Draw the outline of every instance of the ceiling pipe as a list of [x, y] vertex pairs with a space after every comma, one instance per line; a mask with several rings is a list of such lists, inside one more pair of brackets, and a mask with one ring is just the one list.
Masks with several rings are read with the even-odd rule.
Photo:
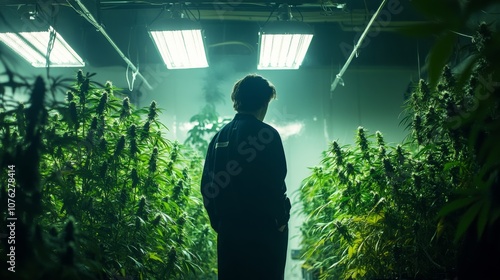
[[330, 92], [330, 96], [336, 88], [338, 84], [342, 81], [342, 77], [345, 71], [346, 71], [352, 60], [357, 53], [358, 48], [360, 47], [370, 28], [374, 21], [375, 20], [382, 9], [386, 2], [386, 0], [383, 0], [380, 6], [376, 12], [372, 17], [371, 19], [357, 43], [354, 47], [352, 52], [345, 64], [338, 74], [337, 74], [335, 79], [331, 85]]
[[102, 34], [113, 47], [130, 68], [136, 76], [137, 75], [144, 83], [148, 89], [152, 90], [153, 88], [145, 78], [139, 71], [139, 70], [125, 55], [114, 42], [107, 33], [104, 29], [96, 20], [85, 6], [80, 0], [75, 0], [78, 5], [82, 10], [85, 15], [84, 17]]

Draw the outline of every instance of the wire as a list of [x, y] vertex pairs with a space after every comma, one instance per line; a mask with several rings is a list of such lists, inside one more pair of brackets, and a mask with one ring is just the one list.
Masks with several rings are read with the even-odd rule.
[[366, 0], [364, 0], [365, 10], [365, 22], [367, 19], [367, 17], [369, 14], [368, 6], [367, 5]]
[[[49, 40], [47, 46], [46, 57], [45, 55], [46, 61], [46, 74], [48, 79], [50, 75], [50, 56], [54, 47], [55, 42], [57, 34], [55, 29], [56, 27], [56, 19], [53, 12], [55, 7], [51, 6], [51, 11], [50, 16], [45, 13], [43, 13], [47, 16], [49, 16], [48, 20], [46, 18], [46, 21], [50, 20], [49, 25], [50, 25], [49, 34]], [[37, 10], [38, 12], [38, 7]]]
[[271, 12], [266, 21], [263, 25], [263, 26], [260, 26], [260, 28], [262, 28], [264, 25], [265, 27], [274, 13], [276, 9], [276, 6], [274, 6]]
[[184, 10], [188, 12], [193, 16], [194, 20], [199, 21], [199, 17], [197, 20], [196, 17], [189, 8], [185, 7], [185, 9]]
[[500, 12], [488, 12], [484, 10], [481, 10], [481, 12], [482, 12], [489, 15], [496, 15], [500, 14]]
[[102, 26], [98, 24], [90, 12], [80, 0], [75, 0], [78, 5], [83, 11], [83, 12], [76, 10], [78, 14], [85, 14], [85, 17], [89, 23], [96, 27], [99, 32], [103, 35], [112, 46], [119, 55], [131, 69], [135, 72], [134, 74], [139, 76], [143, 80], [145, 84], [149, 89], [153, 89], [153, 88], [146, 79], [139, 71], [137, 67], [132, 63], [128, 57], [123, 54], [123, 53], [113, 40], [109, 36], [106, 31]]
[[127, 64], [126, 73], [126, 79], [129, 90], [129, 91], [133, 91], [134, 84], [137, 76], [139, 72], [139, 68], [137, 66], [137, 70], [133, 72], [132, 73], [132, 80], [130, 83], [129, 74], [129, 70], [130, 66], [131, 65]]
[[[137, 71], [132, 73], [132, 82], [130, 82], [129, 77], [129, 69], [130, 67], [127, 63], [126, 74], [126, 79], [129, 90], [130, 91], [132, 91], [134, 86], [135, 81], [138, 70]], [[133, 32], [131, 31], [132, 29], [131, 27], [129, 33], [129, 37], [127, 49], [127, 56], [130, 57], [131, 57], [130, 53], [130, 49], [132, 38], [132, 36]]]
[[465, 34], [451, 30], [449, 31], [451, 32], [461, 36], [469, 38], [473, 41], [471, 42], [475, 42], [475, 38], [473, 36]]
[[162, 6], [162, 8], [155, 18], [150, 22], [148, 26], [151, 26], [163, 13], [166, 9], [166, 6]]
[[46, 54], [45, 58], [46, 58], [47, 77], [49, 77], [50, 60], [50, 56], [54, 46], [55, 41], [57, 34], [55, 30], [56, 29], [51, 28], [50, 30], [49, 28], [49, 40], [47, 46]]
[[300, 8], [299, 10], [297, 6], [294, 6], [295, 10], [297, 10], [297, 11], [301, 17], [301, 20], [303, 23], [304, 19], [304, 18], [300, 10]]
[[231, 45], [240, 45], [245, 47], [250, 50], [251, 54], [252, 53], [256, 50], [249, 44], [244, 42], [236, 41], [227, 41], [229, 42], [225, 42], [213, 44], [208, 46], [208, 48], [218, 47], [222, 46]]

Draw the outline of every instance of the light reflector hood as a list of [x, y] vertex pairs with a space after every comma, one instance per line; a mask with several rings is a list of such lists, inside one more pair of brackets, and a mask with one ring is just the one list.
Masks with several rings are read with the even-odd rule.
[[292, 21], [278, 21], [276, 22], [272, 22], [265, 27], [259, 34], [259, 60], [257, 68], [262, 70], [267, 69], [298, 69], [303, 61], [313, 36], [312, 28], [308, 25], [302, 22]]
[[172, 69], [203, 68], [208, 66], [201, 27], [195, 22], [183, 18], [179, 19], [170, 19], [160, 26], [155, 26], [149, 29], [149, 33], [155, 44], [167, 68]]
[[55, 38], [50, 56], [50, 67], [79, 67], [86, 66], [82, 59], [71, 47], [64, 39], [64, 38], [51, 27], [50, 26], [48, 31], [32, 32], [27, 32], [11, 33], [13, 32], [0, 33], [0, 41], [4, 42], [11, 49], [18, 54], [35, 67], [46, 67], [46, 55], [51, 32], [54, 32]]

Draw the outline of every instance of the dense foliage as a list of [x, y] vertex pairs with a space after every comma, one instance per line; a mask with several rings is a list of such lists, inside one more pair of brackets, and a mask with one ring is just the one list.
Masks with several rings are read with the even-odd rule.
[[[457, 33], [452, 30], [465, 30], [473, 13], [488, 13], [484, 10], [495, 1], [471, 1], [461, 4], [457, 1], [448, 1], [447, 7], [436, 7], [437, 1], [420, 0], [413, 3], [432, 20], [406, 30], [418, 34], [434, 35], [438, 39], [429, 56], [428, 82], [422, 80], [415, 87], [411, 97], [406, 104], [406, 119], [409, 135], [405, 142], [396, 146], [384, 144], [381, 132], [369, 136], [364, 128], [358, 128], [356, 144], [343, 146], [334, 141], [324, 153], [322, 161], [303, 182], [301, 197], [308, 218], [303, 228], [303, 248], [306, 268], [313, 271], [321, 279], [401, 279], [444, 279], [445, 275], [459, 274], [459, 279], [495, 279], [498, 275], [500, 220], [500, 138], [500, 70], [495, 57], [500, 49], [500, 36], [484, 23], [479, 25], [471, 44], [457, 46]], [[448, 60], [455, 51], [460, 60], [455, 64]]]
[[303, 227], [303, 247], [307, 268], [319, 270], [319, 279], [364, 279], [405, 277], [409, 278], [418, 277], [432, 280], [434, 276], [442, 279], [444, 274], [454, 265], [454, 257], [456, 253], [451, 230], [444, 221], [436, 218], [438, 212], [448, 200], [454, 186], [453, 181], [456, 177], [450, 170], [443, 172], [445, 162], [438, 150], [421, 147], [416, 149], [409, 144], [394, 147], [386, 144], [380, 131], [373, 135], [367, 135], [365, 128], [358, 128], [356, 145], [340, 147], [335, 140], [324, 154], [321, 166], [314, 167], [312, 173], [304, 182], [301, 191], [301, 196], [308, 219]]
[[[76, 83], [66, 91], [66, 100], [49, 99], [44, 81], [38, 77], [34, 87], [9, 71], [5, 76], [7, 81], [1, 85], [14, 91], [31, 90], [31, 100], [26, 104], [21, 104], [11, 97], [3, 96], [0, 119], [2, 190], [1, 219], [4, 229], [7, 215], [7, 166], [15, 167], [17, 232], [16, 263], [16, 279], [152, 279], [213, 279], [215, 274], [215, 236], [211, 230], [202, 206], [198, 189], [201, 170], [201, 158], [186, 150], [180, 144], [164, 139], [167, 129], [158, 120], [159, 109], [153, 101], [149, 108], [135, 109], [127, 97], [119, 98], [120, 94], [110, 82], [100, 85], [91, 81], [92, 76], [79, 71]], [[4, 264], [9, 246], [3, 238], [1, 251]], [[59, 87], [55, 84], [50, 87], [55, 96]], [[2, 270], [2, 279], [9, 277], [8, 270]]]

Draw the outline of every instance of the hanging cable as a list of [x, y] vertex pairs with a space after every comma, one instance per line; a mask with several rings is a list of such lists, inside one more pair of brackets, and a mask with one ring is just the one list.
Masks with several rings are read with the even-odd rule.
[[449, 31], [453, 33], [454, 33], [460, 36], [467, 37], [465, 38], [470, 38], [474, 44], [475, 41], [475, 38], [473, 36], [465, 34], [451, 30]]
[[[139, 72], [139, 64], [137, 67], [137, 71], [132, 72], [132, 80], [130, 83], [129, 74], [129, 69], [130, 67], [127, 63], [126, 74], [126, 79], [129, 91], [133, 91], [134, 85], [136, 78], [136, 77]], [[130, 49], [132, 38], [132, 34], [135, 32], [129, 31], [129, 39], [127, 49], [127, 56], [130, 57], [131, 57], [130, 53]], [[138, 54], [136, 51], [137, 56], [136, 60], [138, 65]]]
[[363, 33], [359, 39], [352, 52], [345, 64], [338, 74], [337, 74], [335, 79], [331, 85], [330, 92], [332, 93], [335, 89], [337, 87], [338, 83], [342, 81], [342, 77], [345, 72], [350, 64], [352, 60], [357, 53], [358, 49], [361, 45], [368, 32], [368, 31], [382, 9], [386, 2], [386, 0], [383, 0], [380, 6], [371, 19]]
[[130, 81], [129, 76], [129, 70], [130, 66], [128, 65], [127, 65], [126, 72], [126, 79], [129, 90], [129, 91], [133, 91], [134, 84], [137, 76], [139, 72], [139, 68], [137, 68], [137, 71], [133, 72], [132, 73], [132, 81]]
[[[49, 36], [49, 40], [47, 45], [46, 56], [45, 55], [46, 61], [46, 71], [47, 79], [49, 79], [50, 73], [50, 58], [55, 42], [57, 34], [55, 29], [53, 28], [56, 28], [56, 23], [55, 18], [53, 14], [54, 8], [55, 7], [51, 6], [51, 12], [46, 21], [50, 21]], [[37, 7], [37, 11], [39, 10]]]
[[82, 11], [81, 13], [85, 14], [85, 18], [102, 34], [117, 52], [127, 65], [127, 67], [130, 67], [136, 74], [137, 75], [143, 80], [145, 85], [151, 90], [153, 88], [146, 79], [139, 71], [137, 67], [130, 61], [128, 57], [124, 55], [124, 54], [114, 42], [107, 33], [103, 27], [99, 24], [97, 22], [90, 12], [81, 1], [82, 0], [75, 0], [78, 5]]

